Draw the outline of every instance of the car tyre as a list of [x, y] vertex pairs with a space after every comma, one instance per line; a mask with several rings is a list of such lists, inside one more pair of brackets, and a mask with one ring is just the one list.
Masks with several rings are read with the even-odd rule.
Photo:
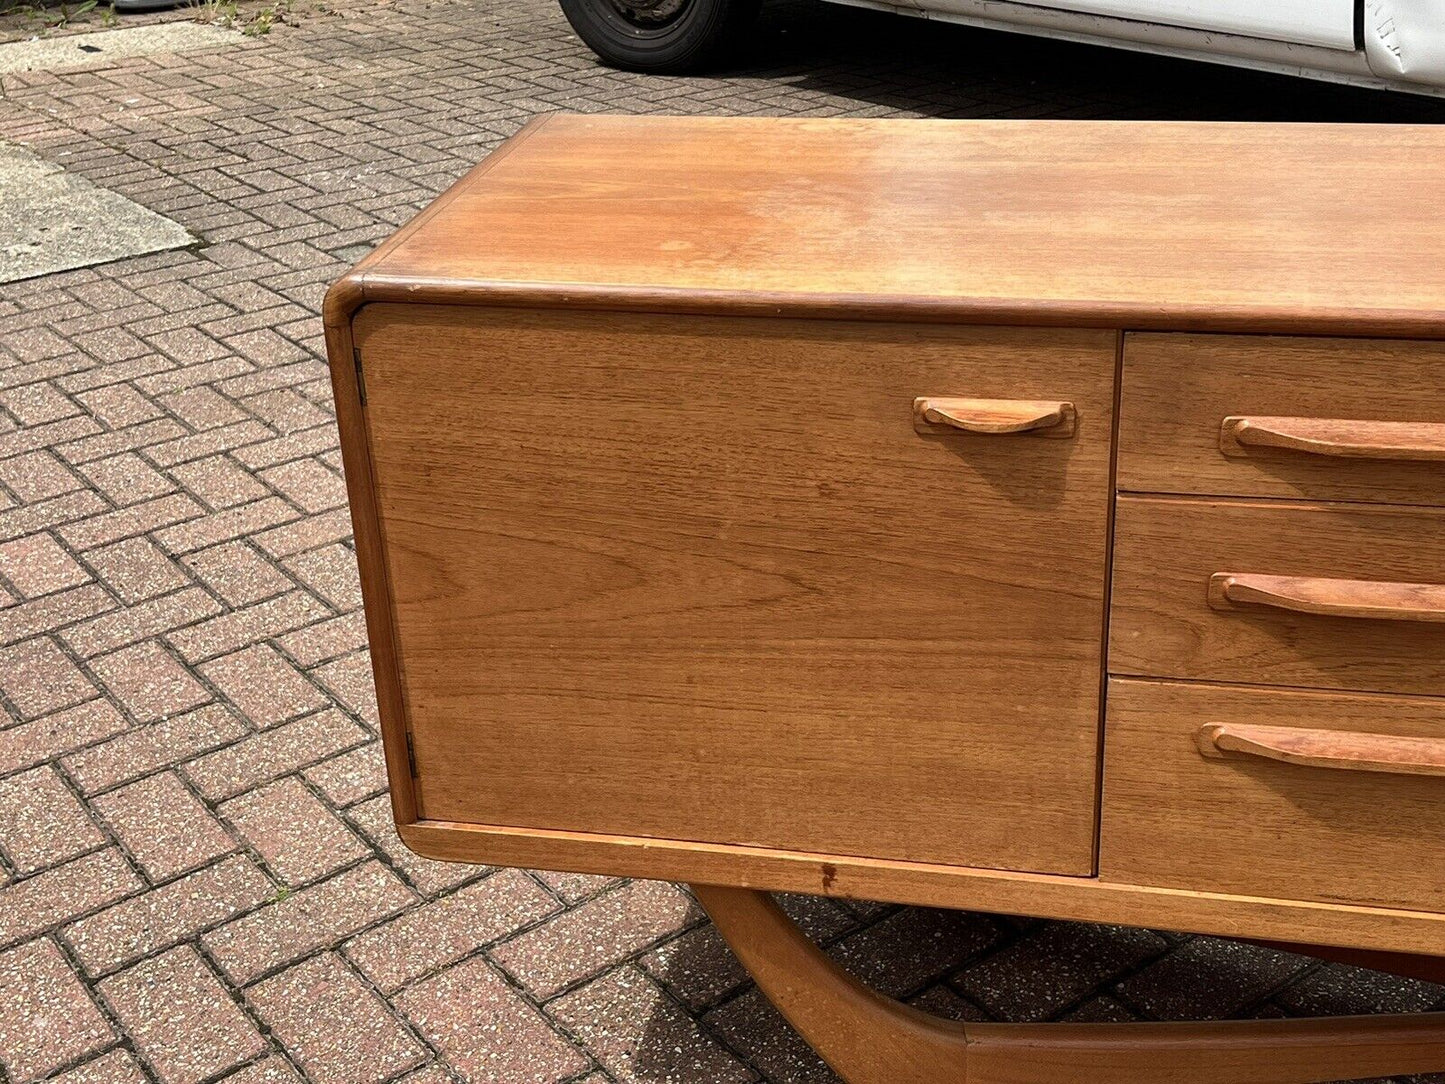
[[627, 70], [654, 73], [684, 74], [707, 70], [724, 61], [735, 48], [757, 14], [758, 0], [559, 0], [565, 16], [582, 40], [607, 64]]

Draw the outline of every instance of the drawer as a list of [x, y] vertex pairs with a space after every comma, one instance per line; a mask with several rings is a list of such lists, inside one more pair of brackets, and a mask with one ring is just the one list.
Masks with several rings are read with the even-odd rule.
[[1075, 874], [1093, 872], [1116, 334], [1109, 333], [371, 304], [354, 322], [366, 382], [369, 443], [420, 812], [427, 819]]
[[1445, 586], [1445, 522], [1445, 511], [1397, 506], [1304, 505], [1293, 502], [1121, 497], [1117, 504], [1109, 659], [1111, 673], [1311, 687], [1445, 695]]
[[1445, 904], [1445, 788], [1445, 701], [1428, 698], [1260, 689], [1114, 679], [1109, 681], [1099, 870], [1105, 880], [1187, 890], [1440, 911]]
[[1120, 416], [1118, 485], [1124, 491], [1216, 495], [1259, 496], [1445, 505], [1445, 344], [1435, 342], [1190, 334], [1133, 334], [1126, 336]]

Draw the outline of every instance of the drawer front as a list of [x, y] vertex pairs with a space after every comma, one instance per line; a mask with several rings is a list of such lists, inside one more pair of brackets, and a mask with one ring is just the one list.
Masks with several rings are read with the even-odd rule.
[[[1275, 690], [1113, 679], [1109, 681], [1100, 854], [1100, 876], [1109, 881], [1254, 896], [1347, 903], [1439, 911], [1445, 908], [1445, 849], [1437, 845], [1445, 830], [1445, 778], [1408, 772], [1431, 765], [1445, 772], [1445, 701], [1426, 698]], [[1283, 752], [1296, 761], [1272, 759]]]
[[1120, 417], [1119, 486], [1124, 491], [1217, 495], [1286, 497], [1445, 505], [1445, 344], [1428, 342], [1181, 334], [1133, 334], [1126, 336]]
[[1445, 694], [1445, 586], [1445, 511], [1414, 508], [1121, 497], [1117, 504], [1109, 663], [1111, 673], [1370, 691]]
[[[1092, 872], [1115, 336], [1103, 332], [984, 329], [370, 305], [355, 323], [365, 371], [369, 436], [421, 814], [428, 819], [714, 842], [1072, 874]], [[983, 433], [955, 428], [957, 424], [1036, 431]], [[1009, 400], [985, 408], [956, 399]]]

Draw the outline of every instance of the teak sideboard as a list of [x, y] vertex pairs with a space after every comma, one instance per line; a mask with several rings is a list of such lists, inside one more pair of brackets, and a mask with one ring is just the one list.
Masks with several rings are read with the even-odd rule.
[[1445, 1070], [1445, 1015], [1196, 1024], [968, 1026], [937, 1021], [879, 998], [831, 965], [762, 893], [779, 890], [1166, 928], [1274, 942], [1413, 975], [1445, 976], [1445, 969], [1445, 560], [1445, 128], [1371, 126], [559, 117], [535, 120], [337, 284], [325, 303], [328, 341], [396, 821], [408, 846], [434, 858], [688, 881], [759, 983], [840, 1074], [856, 1084], [1123, 1080], [1250, 1084]]

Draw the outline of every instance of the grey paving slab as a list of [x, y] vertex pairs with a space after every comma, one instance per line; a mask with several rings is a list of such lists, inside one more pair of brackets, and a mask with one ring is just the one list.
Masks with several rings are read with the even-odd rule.
[[33, 71], [55, 71], [114, 66], [117, 61], [130, 57], [218, 48], [234, 44], [242, 38], [239, 32], [218, 25], [179, 21], [51, 37], [39, 37], [0, 45], [0, 75]]
[[0, 284], [189, 245], [196, 239], [179, 223], [12, 144], [0, 143]]

